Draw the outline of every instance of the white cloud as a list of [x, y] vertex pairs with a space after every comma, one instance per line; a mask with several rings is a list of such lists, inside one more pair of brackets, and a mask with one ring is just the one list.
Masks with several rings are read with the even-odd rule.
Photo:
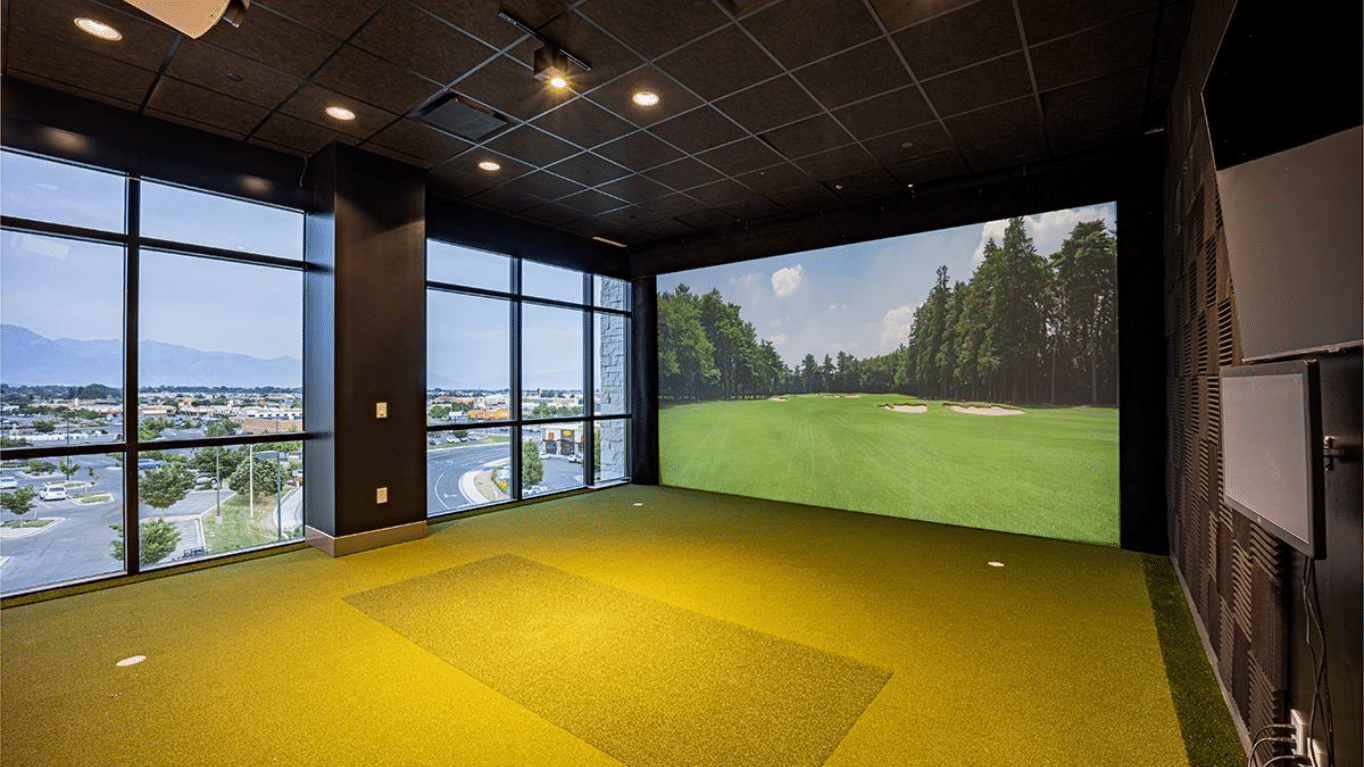
[[882, 320], [881, 347], [886, 348], [892, 348], [897, 346], [901, 343], [907, 342], [917, 307], [907, 305], [888, 310]]
[[787, 333], [779, 333], [774, 335], [770, 338], [766, 339], [772, 343], [774, 347], [784, 345], [788, 339]]
[[835, 311], [839, 308], [837, 304], [830, 304], [829, 306], [829, 310], [831, 311]]
[[997, 245], [1002, 243], [1004, 234], [1007, 228], [1007, 220], [989, 221], [983, 226], [980, 240], [972, 256], [972, 269], [978, 268], [984, 262], [984, 248], [988, 240], [993, 239]]
[[[1045, 258], [1056, 252], [1077, 223], [1096, 220], [1104, 220], [1110, 229], [1115, 225], [1113, 208], [1108, 205], [1053, 211], [1023, 218], [1025, 230], [1034, 243], [1037, 252]], [[987, 241], [993, 237], [997, 245], [1001, 244], [1008, 224], [1008, 220], [989, 221], [983, 226], [980, 240], [972, 256], [972, 268], [978, 268], [984, 259], [984, 248]]]
[[775, 295], [780, 298], [790, 295], [798, 289], [802, 280], [804, 269], [800, 263], [794, 266], [781, 269], [773, 273], [771, 280]]

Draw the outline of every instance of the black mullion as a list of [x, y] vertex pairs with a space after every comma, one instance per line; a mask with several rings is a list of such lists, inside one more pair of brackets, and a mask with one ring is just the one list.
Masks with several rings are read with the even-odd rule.
[[128, 237], [125, 259], [124, 395], [123, 430], [125, 450], [124, 471], [124, 501], [123, 518], [125, 571], [132, 576], [140, 572], [140, 539], [138, 458], [140, 449], [138, 439], [139, 422], [138, 393], [140, 282], [140, 177], [130, 176], [127, 182], [126, 229]]
[[460, 294], [509, 300], [516, 297], [514, 293], [470, 286], [466, 286], [429, 280], [425, 284], [427, 289]]
[[186, 255], [225, 261], [257, 264], [305, 271], [308, 265], [304, 261], [275, 256], [231, 250], [201, 245], [149, 238], [141, 238], [140, 243], [141, 247], [148, 250], [162, 251], [177, 255]]
[[595, 411], [595, 338], [594, 329], [595, 317], [591, 306], [592, 274], [584, 274], [585, 283], [589, 301], [583, 312], [584, 346], [583, 396], [584, 424], [585, 428], [582, 463], [584, 475], [583, 479], [585, 487], [593, 486], [595, 477], [595, 456], [593, 448], [596, 428]]
[[86, 241], [125, 245], [130, 242], [130, 237], [127, 233], [113, 232], [57, 223], [4, 215], [0, 215], [0, 228], [25, 231]]
[[512, 291], [515, 295], [510, 304], [511, 362], [509, 400], [511, 410], [510, 429], [510, 472], [508, 488], [511, 500], [521, 500], [523, 489], [521, 485], [522, 460], [521, 455], [521, 435], [522, 341], [521, 326], [522, 322], [521, 283], [521, 260], [517, 258], [510, 258], [510, 275]]

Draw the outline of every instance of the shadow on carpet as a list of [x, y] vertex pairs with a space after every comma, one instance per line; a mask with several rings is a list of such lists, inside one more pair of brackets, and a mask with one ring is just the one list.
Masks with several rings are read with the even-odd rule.
[[823, 764], [891, 676], [890, 671], [678, 608], [508, 553], [345, 597], [347, 602], [453, 666], [630, 767], [698, 766], [811, 767]]

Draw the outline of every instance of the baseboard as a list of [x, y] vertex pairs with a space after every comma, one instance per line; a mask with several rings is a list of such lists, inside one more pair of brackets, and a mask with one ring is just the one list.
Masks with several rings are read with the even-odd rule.
[[419, 539], [425, 537], [427, 529], [427, 521], [422, 521], [342, 536], [333, 536], [309, 526], [305, 526], [304, 541], [332, 557], [337, 557]]
[[1201, 615], [1194, 601], [1177, 559], [1172, 555], [1173, 568], [1202, 643], [1208, 661], [1243, 747], [1248, 754], [1253, 745], [1246, 725], [1241, 716], [1234, 699], [1223, 679], [1220, 672], [1215, 651], [1213, 649]]

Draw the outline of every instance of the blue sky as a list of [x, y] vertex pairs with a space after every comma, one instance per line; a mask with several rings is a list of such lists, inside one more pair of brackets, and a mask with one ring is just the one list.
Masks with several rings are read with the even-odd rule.
[[[889, 352], [907, 340], [915, 308], [922, 303], [934, 283], [938, 266], [946, 264], [951, 281], [967, 281], [979, 264], [988, 238], [1000, 243], [1008, 220], [985, 223], [853, 244], [658, 276], [659, 292], [671, 291], [683, 283], [698, 295], [717, 288], [727, 301], [741, 306], [741, 318], [752, 323], [759, 338], [771, 341], [788, 365], [796, 364], [809, 352], [821, 361], [824, 355], [836, 356], [840, 349], [861, 359]], [[1077, 222], [1101, 219], [1116, 228], [1116, 203], [1025, 216], [1025, 226], [1043, 257], [1056, 251]]]

